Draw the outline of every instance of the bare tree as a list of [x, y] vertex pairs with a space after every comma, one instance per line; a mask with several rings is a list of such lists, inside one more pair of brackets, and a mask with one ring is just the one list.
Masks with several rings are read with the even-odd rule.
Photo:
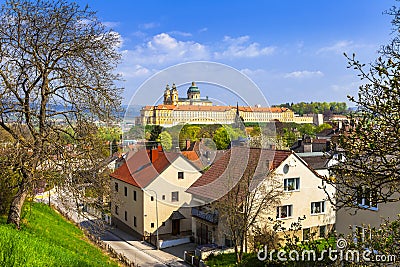
[[[214, 207], [218, 212], [221, 223], [226, 226], [226, 234], [231, 237], [234, 246], [237, 263], [241, 262], [249, 236], [259, 228], [264, 226], [269, 222], [268, 217], [274, 209], [280, 202], [284, 194], [282, 184], [275, 173], [270, 171], [270, 165], [263, 161], [273, 158], [273, 151], [261, 149], [250, 149], [251, 152], [248, 156], [248, 163], [239, 180], [234, 173], [228, 174], [226, 185], [230, 191], [220, 199], [214, 203]], [[242, 156], [234, 155], [240, 158], [246, 158], [246, 156]]]
[[88, 171], [105, 155], [96, 152], [100, 144], [94, 137], [97, 130], [93, 123], [95, 120], [108, 121], [113, 115], [113, 111], [120, 106], [120, 90], [114, 83], [120, 78], [113, 72], [121, 57], [117, 50], [120, 41], [118, 34], [106, 29], [88, 7], [81, 9], [77, 4], [60, 0], [50, 1], [45, 0], [29, 1], [10, 0], [3, 5], [0, 12], [0, 126], [13, 137], [15, 159], [11, 163], [13, 170], [19, 174], [18, 189], [12, 200], [7, 221], [19, 227], [21, 208], [30, 189], [39, 181], [47, 180], [55, 176], [48, 173], [59, 173], [53, 184], [61, 184], [74, 178], [72, 174], [84, 165]]

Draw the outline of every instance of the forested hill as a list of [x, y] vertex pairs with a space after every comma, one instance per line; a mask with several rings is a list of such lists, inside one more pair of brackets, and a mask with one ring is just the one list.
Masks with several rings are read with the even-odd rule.
[[301, 102], [299, 103], [287, 103], [278, 105], [274, 105], [274, 106], [281, 107], [285, 107], [290, 109], [296, 113], [301, 115], [314, 113], [314, 114], [318, 113], [327, 115], [332, 114], [343, 114], [348, 112], [348, 108], [346, 103], [344, 102], [312, 102], [308, 103], [306, 102]]

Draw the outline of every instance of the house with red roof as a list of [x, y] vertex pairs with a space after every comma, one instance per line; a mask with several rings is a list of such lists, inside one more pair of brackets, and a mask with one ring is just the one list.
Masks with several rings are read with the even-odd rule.
[[185, 157], [179, 153], [171, 152], [164, 152], [160, 146], [152, 149], [142, 148], [135, 152], [129, 152], [123, 164], [111, 174], [111, 210], [113, 223], [118, 227], [130, 233], [135, 236], [149, 241], [156, 245], [156, 236], [158, 233], [161, 247], [166, 244], [165, 240], [178, 239], [188, 239], [191, 234], [191, 210], [189, 206], [191, 202], [192, 195], [186, 191], [201, 175], [198, 168]]
[[295, 233], [302, 239], [307, 239], [308, 233], [313, 233], [318, 237], [324, 237], [333, 229], [335, 221], [335, 212], [332, 205], [328, 200], [326, 191], [330, 196], [334, 196], [334, 188], [324, 184], [322, 176], [292, 151], [272, 150], [256, 148], [233, 147], [225, 153], [198, 179], [186, 191], [193, 195], [192, 202], [192, 226], [196, 244], [208, 244], [212, 243], [222, 246], [232, 246], [232, 239], [230, 233], [224, 222], [224, 215], [220, 214], [213, 204], [219, 201], [226, 201], [224, 197], [234, 189], [238, 188], [234, 186], [249, 173], [253, 174], [252, 186], [268, 185], [269, 180], [276, 179], [282, 194], [276, 205], [267, 208], [258, 222], [260, 228], [270, 224], [269, 218], [283, 223], [287, 229], [292, 223], [297, 222], [299, 217], [306, 216], [302, 223], [302, 230]]

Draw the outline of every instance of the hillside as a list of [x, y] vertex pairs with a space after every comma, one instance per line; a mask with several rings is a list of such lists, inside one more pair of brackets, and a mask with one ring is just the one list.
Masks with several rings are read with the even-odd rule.
[[89, 243], [81, 230], [69, 222], [46, 205], [37, 203], [27, 203], [24, 207], [22, 218], [22, 223], [20, 232], [11, 226], [5, 224], [6, 218], [0, 217], [0, 266], [118, 266], [118, 264], [103, 253], [100, 249]]

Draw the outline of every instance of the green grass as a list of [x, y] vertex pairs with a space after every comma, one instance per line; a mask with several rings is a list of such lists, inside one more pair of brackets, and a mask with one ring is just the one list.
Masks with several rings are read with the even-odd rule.
[[116, 262], [107, 256], [98, 248], [90, 243], [81, 230], [46, 205], [37, 203], [28, 203], [24, 206], [22, 218], [21, 230], [16, 230], [13, 226], [5, 224], [5, 218], [1, 216], [0, 223], [0, 266], [119, 266]]
[[[225, 254], [221, 254], [216, 256], [212, 256], [208, 258], [206, 264], [211, 267], [218, 267], [222, 266], [231, 267], [237, 267], [236, 260], [236, 255], [233, 253], [229, 253]], [[242, 263], [238, 266], [258, 267], [262, 267], [266, 266], [264, 262], [259, 261], [255, 253], [245, 253], [243, 256]]]

